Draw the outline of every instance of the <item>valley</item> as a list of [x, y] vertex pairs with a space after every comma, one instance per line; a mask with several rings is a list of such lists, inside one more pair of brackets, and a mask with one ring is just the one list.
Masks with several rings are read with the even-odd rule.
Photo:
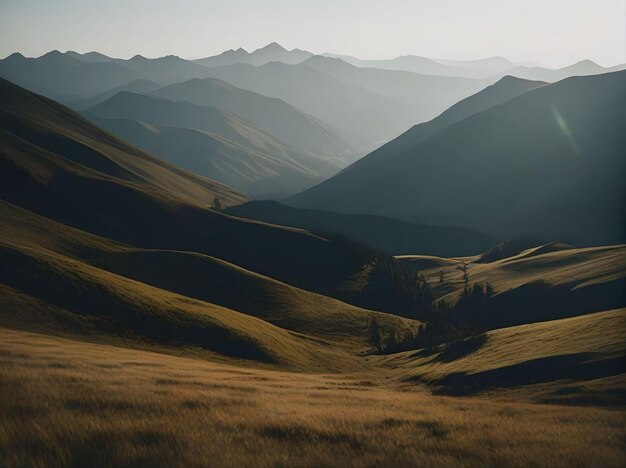
[[[626, 455], [626, 107], [626, 64], [560, 58], [553, 66], [495, 55], [453, 53], [448, 60], [408, 52], [388, 58], [282, 46], [274, 42], [216, 52], [223, 25], [251, 25], [250, 20], [216, 24], [228, 8], [209, 10], [200, 2], [189, 10], [151, 4], [143, 26], [91, 52], [83, 30], [74, 51], [63, 47], [30, 56], [13, 40], [11, 53], [0, 60], [0, 467], [227, 466], [546, 466], [623, 466]], [[186, 56], [145, 52], [187, 43], [198, 18], [212, 25], [211, 41], [197, 43]], [[151, 34], [147, 25], [160, 31], [151, 48], [130, 49]], [[52, 17], [68, 8], [61, 2], [47, 13]], [[185, 16], [188, 21], [171, 31], [166, 26]], [[101, 12], [100, 16], [120, 14], [119, 5]], [[412, 10], [411, 22], [430, 24]], [[344, 16], [344, 25], [358, 24], [361, 19]], [[302, 17], [316, 23], [317, 11]], [[152, 14], [170, 12], [155, 23]], [[77, 22], [62, 21], [72, 31]]]

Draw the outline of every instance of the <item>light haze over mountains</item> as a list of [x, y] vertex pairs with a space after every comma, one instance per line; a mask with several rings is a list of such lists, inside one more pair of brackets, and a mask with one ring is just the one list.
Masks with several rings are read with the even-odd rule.
[[[412, 126], [433, 119], [459, 101], [477, 93], [508, 75], [551, 83], [568, 76], [598, 74], [621, 68], [606, 69], [588, 60], [557, 70], [512, 62], [501, 57], [468, 61], [436, 60], [406, 55], [392, 60], [363, 60], [335, 54], [316, 55], [301, 49], [287, 50], [275, 42], [251, 52], [240, 49], [193, 61], [174, 56], [149, 59], [137, 54], [128, 60], [109, 57], [97, 52], [84, 53], [52, 51], [37, 58], [28, 58], [16, 53], [0, 61], [0, 76], [73, 107], [119, 136], [170, 161], [230, 185], [254, 197], [283, 198], [311, 187], [340, 171], [366, 154], [403, 133]], [[145, 98], [142, 103], [159, 103], [175, 110], [176, 118], [154, 113], [155, 107], [146, 112], [122, 102], [133, 98], [138, 103], [139, 95], [149, 95], [180, 103]], [[222, 115], [232, 124], [220, 124], [208, 118], [198, 120], [201, 106], [205, 114]]]
[[0, 149], [0, 466], [30, 466], [624, 466], [626, 378], [626, 68], [623, 53], [624, 1], [362, 0], [180, 0], [176, 2], [131, 1], [0, 1]]

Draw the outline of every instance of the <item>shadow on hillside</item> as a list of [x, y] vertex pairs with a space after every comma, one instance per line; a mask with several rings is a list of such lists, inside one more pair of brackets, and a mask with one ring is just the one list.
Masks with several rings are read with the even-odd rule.
[[443, 344], [429, 348], [425, 348], [411, 355], [412, 358], [433, 356], [436, 355], [433, 360], [435, 362], [452, 362], [457, 359], [464, 357], [471, 354], [481, 348], [487, 342], [488, 338], [484, 333], [479, 335], [470, 337], [465, 339]]
[[[97, 332], [132, 340], [179, 347], [195, 347], [208, 350], [232, 357], [271, 363], [276, 359], [251, 338], [240, 334], [215, 320], [200, 313], [187, 313], [182, 303], [168, 302], [160, 310], [154, 310], [157, 299], [150, 301], [141, 295], [130, 296], [125, 292], [123, 284], [108, 283], [115, 277], [100, 278], [83, 271], [56, 263], [48, 257], [36, 257], [20, 251], [0, 246], [0, 283], [46, 304], [39, 308], [27, 309], [38, 323], [47, 323], [54, 329], [70, 330], [75, 333]], [[9, 310], [0, 317], [1, 324], [31, 328], [32, 324], [24, 310]]]
[[480, 310], [463, 318], [469, 322], [492, 328], [508, 327], [522, 324], [546, 321], [578, 316], [587, 313], [624, 307], [626, 303], [626, 283], [621, 279], [576, 289], [572, 289], [572, 285], [555, 286], [543, 281], [537, 281], [526, 284], [514, 289], [497, 294], [488, 302], [482, 305]]
[[452, 395], [468, 395], [494, 388], [508, 388], [549, 382], [557, 380], [591, 380], [626, 373], [626, 363], [622, 355], [600, 360], [596, 353], [577, 353], [565, 355], [540, 358], [517, 364], [472, 374], [462, 373], [454, 373], [450, 374], [438, 382], [441, 386], [437, 393]]

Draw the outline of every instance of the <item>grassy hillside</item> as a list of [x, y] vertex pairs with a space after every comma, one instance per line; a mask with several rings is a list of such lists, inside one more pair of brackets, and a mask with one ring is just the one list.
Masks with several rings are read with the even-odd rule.
[[530, 91], [454, 124], [409, 148], [385, 157], [385, 163], [362, 171], [345, 170], [335, 177], [288, 200], [294, 206], [357, 214], [385, 214], [427, 224], [463, 226], [503, 238], [537, 236], [548, 240], [560, 239], [577, 244], [598, 245], [623, 242], [626, 238], [621, 214], [624, 210], [623, 176], [625, 172], [623, 153], [626, 137], [624, 108], [618, 104], [626, 97], [625, 71], [594, 76], [571, 78]]
[[[305, 368], [323, 360], [323, 350], [263, 321], [213, 305], [181, 296], [112, 274], [71, 259], [46, 252], [2, 244], [0, 248], [3, 266], [2, 275], [2, 325], [73, 336], [93, 337], [134, 346], [150, 346], [173, 350], [189, 348], [209, 351], [211, 354], [264, 363]], [[326, 362], [339, 361], [335, 355]]]
[[[396, 366], [405, 366], [401, 380], [422, 381], [440, 385], [442, 391], [455, 394], [475, 393], [494, 388], [530, 386], [531, 395], [539, 387], [549, 382], [558, 381], [569, 383], [576, 381], [588, 381], [592, 391], [586, 392], [584, 387], [561, 392], [563, 396], [568, 395], [572, 404], [623, 403], [623, 386], [624, 358], [626, 354], [626, 308], [552, 321], [529, 324], [489, 331], [482, 335], [415, 353], [405, 353], [391, 358]], [[602, 386], [604, 378], [622, 375], [622, 379], [614, 382], [613, 388], [605, 388], [604, 392], [593, 395], [593, 386]], [[554, 395], [542, 397], [558, 400], [558, 391]], [[568, 398], [562, 397], [561, 402], [567, 402]]]
[[450, 227], [424, 226], [381, 216], [359, 215], [346, 215], [323, 211], [292, 208], [273, 201], [253, 201], [234, 207], [227, 208], [226, 212], [238, 216], [282, 225], [302, 228], [325, 235], [340, 235], [367, 245], [373, 248], [393, 254], [412, 252], [445, 256], [474, 254], [481, 252], [494, 243], [493, 239], [485, 235], [465, 229]]
[[582, 465], [621, 466], [624, 456], [622, 411], [493, 401], [485, 399], [438, 397], [419, 390], [409, 392], [373, 385], [371, 374], [339, 375], [299, 374], [249, 369], [146, 352], [78, 342], [0, 328], [0, 456], [7, 466], [50, 464], [83, 465], [97, 460], [104, 465], [242, 465], [269, 466], [298, 464], [307, 466], [336, 465], [367, 466], [393, 464], [468, 466], [528, 466]]
[[[442, 259], [437, 257], [407, 256], [399, 257], [412, 269], [417, 269], [428, 277], [438, 300], [453, 304], [459, 300], [464, 288], [462, 265], [466, 263], [469, 286], [490, 284], [496, 294], [468, 319], [492, 327], [505, 326], [549, 320], [582, 314], [626, 305], [626, 246], [622, 245], [590, 248], [576, 248], [557, 243], [527, 249], [515, 255], [483, 264], [480, 256], [454, 259]], [[444, 281], [440, 282], [441, 274]]]
[[[92, 317], [94, 313], [87, 304], [94, 302], [105, 303], [103, 313], [114, 302], [124, 302], [117, 295], [133, 297], [133, 305], [145, 302], [141, 288], [148, 285], [155, 286], [147, 289], [155, 299], [148, 308], [143, 306], [133, 313], [164, 314], [173, 307], [171, 299], [158, 299], [158, 297], [178, 297], [168, 291], [199, 300], [189, 303], [211, 307], [219, 306], [253, 316], [284, 329], [324, 340], [327, 346], [359, 353], [368, 352], [373, 349], [369, 334], [369, 326], [374, 320], [380, 328], [382, 341], [391, 334], [399, 338], [416, 335], [421, 324], [401, 318], [354, 307], [334, 299], [297, 288], [215, 258], [193, 252], [141, 249], [108, 240], [55, 222], [4, 202], [0, 202], [2, 255], [4, 264], [2, 283], [42, 302], [70, 308], [76, 317]], [[83, 283], [86, 290], [101, 290], [100, 280], [93, 279], [95, 274], [121, 286], [117, 290], [105, 293], [106, 300], [97, 298], [97, 292], [83, 292], [80, 303], [71, 303]], [[55, 281], [59, 283], [58, 289], [63, 292], [52, 298], [48, 297], [50, 286]], [[30, 320], [23, 319], [19, 326], [29, 327]], [[6, 317], [11, 316], [11, 310], [19, 310], [9, 305]], [[117, 334], [119, 327], [113, 327], [108, 333]], [[13, 270], [24, 272], [25, 276], [20, 278]], [[39, 323], [46, 320], [33, 319], [32, 323]]]

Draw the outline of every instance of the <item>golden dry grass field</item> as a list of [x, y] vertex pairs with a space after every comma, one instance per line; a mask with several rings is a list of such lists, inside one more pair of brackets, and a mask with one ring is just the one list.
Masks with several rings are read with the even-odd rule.
[[164, 466], [324, 466], [623, 466], [626, 451], [623, 410], [513, 402], [500, 399], [434, 396], [421, 386], [412, 386], [412, 391], [402, 391], [387, 381], [384, 374], [305, 374], [249, 368], [75, 341], [28, 332], [0, 329], [0, 458], [2, 466]]

